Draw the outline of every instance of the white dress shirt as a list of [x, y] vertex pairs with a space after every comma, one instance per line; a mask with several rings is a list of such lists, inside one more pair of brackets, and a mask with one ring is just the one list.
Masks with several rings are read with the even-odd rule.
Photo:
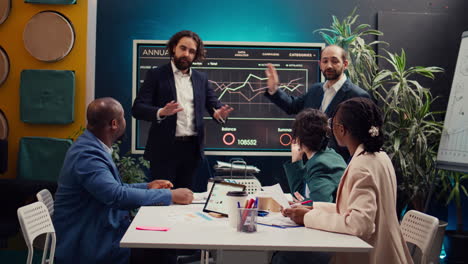
[[[175, 84], [177, 98], [177, 102], [184, 110], [177, 113], [176, 130], [175, 137], [184, 136], [197, 136], [194, 125], [195, 120], [194, 113], [194, 103], [193, 88], [191, 80], [192, 69], [190, 68], [187, 74], [182, 73], [175, 65], [171, 59], [171, 67], [173, 72]], [[159, 112], [162, 108], [157, 111], [157, 119], [162, 121], [165, 117], [160, 118]]]
[[113, 151], [113, 148], [111, 147], [109, 147], [103, 142], [98, 138], [96, 137], [101, 145], [102, 145], [106, 152], [112, 155]]
[[336, 94], [341, 88], [344, 83], [347, 79], [346, 75], [344, 74], [343, 73], [341, 79], [337, 81], [334, 85], [329, 86], [329, 81], [325, 82], [323, 86], [324, 94], [322, 102], [320, 109], [323, 112], [325, 112], [332, 100]]

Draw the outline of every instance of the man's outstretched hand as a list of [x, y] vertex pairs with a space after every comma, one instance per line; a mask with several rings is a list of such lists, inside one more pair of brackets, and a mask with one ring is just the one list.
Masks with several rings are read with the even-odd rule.
[[175, 102], [176, 101], [172, 101], [168, 103], [159, 111], [159, 115], [161, 118], [166, 116], [170, 116], [175, 114], [178, 112], [183, 111], [183, 109], [184, 108], [180, 107], [179, 103]]
[[215, 110], [213, 117], [217, 120], [224, 123], [229, 115], [234, 109], [228, 105], [224, 105], [220, 108]]
[[267, 64], [267, 70], [266, 68], [265, 73], [268, 79], [267, 82], [268, 87], [268, 91], [270, 94], [274, 94], [278, 90], [279, 78], [275, 67], [270, 63]]

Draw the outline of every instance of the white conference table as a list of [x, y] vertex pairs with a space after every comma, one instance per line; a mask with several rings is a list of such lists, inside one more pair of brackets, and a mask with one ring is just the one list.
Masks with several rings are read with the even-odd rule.
[[[367, 252], [371, 250], [371, 246], [359, 238], [354, 236], [311, 229], [303, 227], [287, 228], [283, 229], [269, 226], [257, 225], [257, 232], [251, 233], [242, 233], [229, 226], [227, 218], [214, 218], [202, 212], [203, 205], [198, 204], [190, 205], [152, 206], [141, 207], [138, 213], [120, 242], [120, 247], [131, 248], [156, 248], [229, 250], [240, 251], [309, 251], [332, 252]], [[167, 227], [171, 229], [165, 232], [155, 231], [137, 230], [136, 226], [155, 227]]]

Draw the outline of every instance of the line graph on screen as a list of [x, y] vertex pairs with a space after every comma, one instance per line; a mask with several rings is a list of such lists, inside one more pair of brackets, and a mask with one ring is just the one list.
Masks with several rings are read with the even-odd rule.
[[[232, 117], [269, 117], [274, 116], [278, 118], [290, 117], [277, 107], [272, 104], [264, 95], [267, 88], [267, 78], [263, 69], [253, 68], [208, 68], [196, 67], [207, 73], [209, 80], [219, 100], [226, 104], [228, 104], [237, 110], [233, 112]], [[308, 69], [277, 69], [281, 77], [278, 87], [287, 93], [294, 96], [301, 96], [307, 92], [308, 84]]]

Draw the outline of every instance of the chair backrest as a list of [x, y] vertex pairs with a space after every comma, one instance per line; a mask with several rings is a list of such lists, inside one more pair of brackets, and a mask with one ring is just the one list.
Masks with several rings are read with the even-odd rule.
[[45, 189], [42, 190], [36, 194], [37, 199], [45, 204], [48, 210], [51, 217], [53, 216], [54, 212], [54, 201], [52, 195], [49, 190]]
[[404, 216], [402, 221], [400, 225], [402, 232], [405, 241], [414, 244], [421, 250], [422, 254], [421, 263], [427, 263], [427, 257], [432, 246], [433, 241], [438, 228], [439, 223], [438, 219], [434, 217], [414, 210], [409, 210]]
[[[17, 212], [23, 235], [26, 243], [28, 247], [28, 256], [27, 263], [30, 264], [32, 263], [33, 255], [33, 242], [36, 237], [42, 234], [47, 234], [45, 243], [44, 247], [44, 251], [42, 260], [42, 264], [48, 263], [52, 264], [54, 259], [56, 240], [55, 231], [47, 208], [43, 203], [39, 201], [19, 208]], [[50, 243], [50, 251], [48, 259], [47, 257], [49, 248]], [[52, 240], [49, 242], [51, 236]]]

